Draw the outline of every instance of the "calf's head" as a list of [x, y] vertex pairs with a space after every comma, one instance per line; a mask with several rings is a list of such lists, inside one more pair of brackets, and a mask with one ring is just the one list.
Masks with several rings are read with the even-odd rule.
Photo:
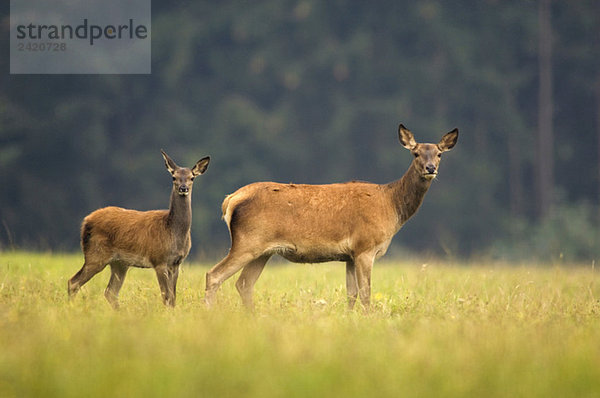
[[162, 155], [164, 159], [167, 170], [171, 173], [173, 180], [173, 189], [179, 196], [187, 196], [191, 191], [193, 184], [194, 178], [199, 175], [203, 174], [206, 170], [210, 161], [210, 157], [205, 157], [198, 161], [191, 169], [178, 166], [165, 152], [161, 150]]

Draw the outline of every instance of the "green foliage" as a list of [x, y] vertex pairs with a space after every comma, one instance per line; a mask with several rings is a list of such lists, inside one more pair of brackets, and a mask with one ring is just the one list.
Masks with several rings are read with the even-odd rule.
[[496, 242], [490, 251], [491, 256], [507, 259], [521, 258], [526, 259], [538, 259], [542, 261], [567, 262], [589, 260], [594, 260], [600, 257], [600, 233], [597, 226], [597, 215], [593, 207], [584, 203], [577, 205], [563, 204], [553, 209], [547, 218], [536, 224], [528, 224], [518, 220], [510, 220], [512, 235], [509, 240]]
[[80, 268], [82, 256], [0, 252], [0, 389], [3, 397], [35, 397], [178, 396], [304, 397], [309, 396], [348, 397], [380, 396], [457, 397], [471, 396], [594, 397], [600, 387], [600, 375], [598, 278], [593, 268], [506, 267], [500, 264], [481, 264], [464, 267], [460, 264], [387, 263], [376, 267], [373, 276], [373, 310], [368, 314], [345, 310], [344, 269], [343, 264], [268, 266], [256, 288], [257, 312], [251, 315], [243, 311], [232, 280], [225, 283], [218, 297], [218, 306], [213, 310], [205, 309], [200, 296], [206, 267], [185, 265], [179, 283], [177, 307], [172, 310], [163, 307], [153, 271], [131, 269], [121, 294], [121, 311], [114, 312], [101, 295], [108, 280], [108, 270], [91, 280], [74, 300], [67, 301], [66, 280]]
[[[411, 158], [397, 142], [396, 131], [399, 121], [413, 129], [418, 140], [434, 142], [444, 133], [458, 126], [461, 132], [459, 144], [444, 158], [439, 180], [425, 200], [424, 207], [397, 240], [408, 249], [471, 255], [514, 236], [509, 218], [528, 225], [535, 219], [535, 130], [537, 122], [537, 3], [520, 1], [382, 2], [264, 0], [260, 1], [192, 2], [153, 1], [152, 74], [147, 76], [33, 76], [8, 74], [9, 57], [0, 60], [3, 76], [0, 88], [0, 247], [77, 248], [80, 219], [98, 206], [115, 205], [143, 210], [168, 206], [168, 181], [159, 152], [162, 147], [181, 164], [192, 164], [202, 156], [212, 155], [211, 167], [194, 191], [193, 251], [217, 257], [228, 244], [228, 234], [219, 214], [222, 197], [247, 183], [261, 180], [325, 183], [360, 179], [383, 183], [401, 177]], [[556, 145], [555, 171], [558, 190], [567, 191], [572, 202], [597, 202], [597, 122], [599, 47], [597, 1], [580, 1], [575, 4], [555, 2], [553, 8]], [[7, 38], [9, 23], [0, 25]], [[0, 47], [8, 54], [8, 39]]]

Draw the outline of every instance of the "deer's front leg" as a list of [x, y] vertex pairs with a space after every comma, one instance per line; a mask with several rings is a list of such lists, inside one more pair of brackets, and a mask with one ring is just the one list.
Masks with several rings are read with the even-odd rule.
[[166, 264], [161, 264], [154, 267], [157, 277], [158, 282], [161, 290], [161, 294], [164, 304], [173, 308], [175, 305], [174, 295], [172, 289], [170, 288], [169, 275], [169, 270]]
[[357, 279], [356, 272], [356, 267], [354, 261], [346, 261], [346, 282], [348, 301], [348, 308], [353, 309], [358, 296], [358, 292], [359, 292]]
[[362, 254], [355, 259], [356, 275], [360, 299], [366, 311], [370, 306], [371, 284], [371, 273], [373, 265], [374, 258], [375, 257], [369, 254]]
[[171, 296], [172, 302], [172, 306], [175, 306], [176, 298], [176, 288], [178, 279], [179, 271], [179, 264], [174, 264], [169, 266], [167, 270], [168, 278], [168, 286]]

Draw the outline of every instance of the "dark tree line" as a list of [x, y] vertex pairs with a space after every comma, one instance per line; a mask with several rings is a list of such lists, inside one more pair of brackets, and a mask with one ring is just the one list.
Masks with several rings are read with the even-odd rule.
[[[457, 147], [443, 161], [438, 179], [420, 212], [395, 239], [397, 246], [455, 255], [488, 254], [502, 256], [534, 255], [543, 258], [593, 258], [597, 255], [600, 191], [600, 8], [597, 1], [438, 1], [330, 2], [269, 0], [256, 2], [154, 1], [152, 23], [152, 75], [9, 75], [9, 56], [1, 57], [0, 110], [0, 247], [18, 246], [59, 249], [76, 249], [80, 219], [93, 209], [110, 204], [140, 209], [163, 208], [168, 204], [169, 176], [164, 173], [159, 150], [163, 148], [187, 165], [210, 153], [214, 163], [195, 192], [193, 238], [196, 254], [222, 254], [228, 244], [227, 230], [219, 218], [222, 197], [246, 183], [263, 180], [321, 183], [360, 179], [384, 183], [400, 177], [411, 162], [410, 155], [398, 144], [396, 130], [401, 121], [422, 141], [433, 141], [456, 126], [462, 132]], [[3, 53], [8, 55], [9, 11], [5, 4], [0, 21], [4, 39], [0, 43]]]

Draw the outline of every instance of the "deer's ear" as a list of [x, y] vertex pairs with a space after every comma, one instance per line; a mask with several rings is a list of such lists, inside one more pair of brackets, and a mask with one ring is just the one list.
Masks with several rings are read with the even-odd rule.
[[178, 167], [176, 163], [162, 150], [161, 149], [161, 153], [165, 161], [165, 164], [168, 171], [172, 174], [173, 174]]
[[398, 130], [399, 139], [401, 144], [406, 148], [410, 150], [413, 150], [417, 145], [417, 144], [411, 131], [404, 127], [403, 124], [400, 124]]
[[210, 156], [208, 156], [203, 158], [196, 163], [192, 169], [192, 172], [195, 176], [203, 174], [207, 169], [210, 161]]
[[458, 133], [459, 133], [457, 128], [455, 128], [455, 129], [448, 133], [444, 135], [438, 144], [439, 149], [443, 152], [447, 151], [453, 148], [457, 142], [458, 137]]

